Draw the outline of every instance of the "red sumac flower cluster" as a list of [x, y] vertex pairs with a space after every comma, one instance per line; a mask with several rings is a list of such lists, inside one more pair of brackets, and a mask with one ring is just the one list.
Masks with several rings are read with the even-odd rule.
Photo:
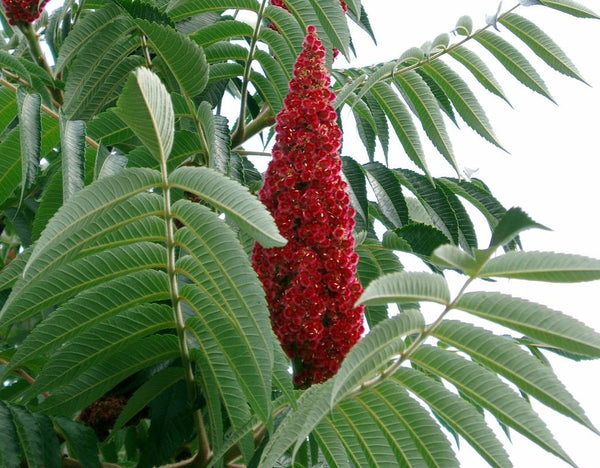
[[6, 16], [10, 25], [14, 25], [20, 22], [32, 23], [34, 21], [40, 16], [42, 11], [48, 0], [43, 0], [40, 2], [37, 0], [2, 0], [2, 2]]
[[347, 187], [341, 176], [340, 144], [342, 135], [337, 122], [337, 115], [331, 104], [336, 95], [329, 89], [330, 77], [325, 64], [325, 49], [313, 26], [309, 26], [302, 51], [297, 60], [283, 108], [276, 118], [276, 140], [272, 151], [273, 157], [268, 167], [259, 197], [271, 212], [281, 233], [289, 241], [285, 247], [266, 249], [256, 244], [252, 257], [253, 265], [265, 288], [273, 329], [294, 366], [294, 382], [297, 387], [304, 388], [327, 379], [336, 373], [344, 356], [359, 339], [363, 331], [363, 308], [353, 306], [363, 290], [355, 275], [358, 257], [354, 250], [354, 210], [350, 205]]

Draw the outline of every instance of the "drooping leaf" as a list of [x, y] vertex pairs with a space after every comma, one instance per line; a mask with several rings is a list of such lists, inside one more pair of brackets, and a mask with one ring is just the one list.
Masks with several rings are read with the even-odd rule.
[[515, 341], [501, 336], [497, 336], [481, 328], [469, 324], [456, 321], [444, 320], [433, 331], [433, 335], [448, 344], [470, 355], [472, 359], [486, 366], [514, 383], [523, 391], [546, 405], [584, 425], [594, 431], [598, 432], [587, 417], [581, 407], [552, 371], [550, 367], [543, 364], [533, 356], [521, 349]]
[[452, 147], [451, 142], [447, 133], [440, 109], [435, 97], [427, 85], [419, 74], [411, 70], [395, 76], [395, 82], [399, 85], [410, 101], [427, 135], [438, 150], [458, 173], [458, 166], [455, 160]]
[[463, 46], [452, 48], [448, 53], [451, 56], [465, 66], [482, 85], [488, 90], [501, 98], [510, 104], [500, 85], [495, 78], [486, 63], [475, 53]]
[[379, 207], [383, 215], [392, 222], [395, 227], [400, 227], [408, 223], [408, 211], [401, 187], [393, 172], [385, 166], [380, 163], [369, 163], [363, 166], [363, 167], [375, 195], [378, 201]]
[[482, 31], [473, 37], [498, 59], [498, 60], [516, 79], [529, 88], [553, 101], [549, 91], [540, 75], [519, 50], [498, 35], [488, 31]]
[[425, 161], [425, 157], [417, 131], [413, 121], [405, 105], [399, 97], [387, 83], [379, 82], [372, 87], [370, 92], [375, 98], [379, 106], [385, 113], [410, 159], [421, 169], [428, 174], [428, 169]]
[[69, 120], [60, 112], [61, 150], [61, 169], [63, 184], [63, 203], [69, 199], [74, 193], [82, 189], [84, 185], [84, 172], [86, 136], [86, 129], [85, 122], [80, 120], [75, 121]]
[[[476, 131], [479, 135], [500, 148], [503, 148], [496, 137], [486, 114], [483, 108], [471, 90], [463, 79], [450, 67], [440, 60], [435, 60], [424, 65], [423, 69], [435, 82], [440, 87], [450, 100], [457, 111], [467, 124]], [[479, 34], [475, 37], [479, 38]]]
[[183, 379], [184, 375], [183, 369], [176, 367], [168, 367], [158, 372], [140, 386], [132, 396], [128, 400], [126, 404], [114, 425], [113, 430], [117, 430], [125, 424], [159, 395], [172, 385]]
[[529, 20], [521, 16], [514, 13], [503, 14], [499, 21], [524, 42], [541, 58], [551, 67], [560, 72], [568, 76], [584, 81], [580, 74], [573, 63], [553, 40], [536, 25]]
[[548, 228], [534, 221], [520, 208], [511, 208], [501, 217], [497, 225], [494, 227], [490, 244], [490, 248], [498, 247], [509, 243], [521, 232], [525, 230], [535, 228], [548, 230]]
[[444, 422], [464, 438], [490, 465], [496, 467], [512, 466], [508, 455], [494, 433], [486, 423], [482, 415], [469, 403], [444, 387], [442, 383], [419, 372], [406, 367], [402, 367], [394, 373], [392, 378], [423, 400], [438, 416], [443, 418]]
[[59, 433], [69, 446], [73, 458], [77, 459], [82, 466], [96, 467], [100, 465], [98, 450], [98, 441], [92, 429], [79, 422], [75, 422], [66, 417], [55, 417], [54, 422]]
[[41, 121], [41, 96], [38, 94], [30, 94], [22, 87], [17, 88], [17, 98], [18, 108], [20, 145], [21, 153], [21, 200], [26, 190], [32, 186], [39, 170], [39, 163], [41, 155], [41, 138], [42, 134]]
[[67, 416], [87, 406], [133, 373], [157, 363], [177, 358], [179, 354], [179, 348], [177, 338], [172, 335], [153, 335], [137, 342], [135, 346], [125, 348], [103, 360], [51, 395], [40, 404], [40, 410], [47, 414]]
[[411, 354], [411, 360], [416, 364], [425, 368], [450, 382], [468, 397], [488, 410], [503, 423], [519, 432], [541, 447], [570, 464], [574, 464], [556, 441], [544, 423], [528, 404], [525, 400], [500, 380], [496, 374], [485, 369], [477, 364], [467, 360], [454, 353], [428, 345], [421, 345], [416, 351]]

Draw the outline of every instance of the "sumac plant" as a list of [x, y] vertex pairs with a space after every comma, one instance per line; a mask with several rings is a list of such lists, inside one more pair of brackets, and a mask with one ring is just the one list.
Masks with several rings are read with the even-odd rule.
[[[356, 68], [337, 65], [353, 54], [351, 29], [376, 35], [360, 0], [173, 0], [70, 0], [37, 18], [45, 3], [9, 0], [3, 2], [0, 99], [0, 467], [192, 466], [197, 467], [373, 466], [458, 467], [455, 440], [470, 445], [490, 467], [512, 466], [501, 430], [518, 432], [568, 464], [574, 464], [529, 402], [533, 399], [595, 432], [599, 432], [548, 364], [547, 353], [574, 360], [600, 358], [600, 335], [576, 319], [548, 307], [497, 292], [485, 292], [486, 281], [502, 278], [551, 282], [576, 282], [600, 279], [600, 261], [582, 256], [525, 250], [518, 236], [525, 229], [542, 228], [520, 208], [505, 208], [481, 180], [461, 178], [445, 125], [459, 118], [493, 145], [500, 145], [471, 82], [507, 99], [487, 62], [497, 61], [524, 86], [550, 99], [541, 76], [520, 50], [530, 48], [550, 67], [576, 79], [584, 80], [562, 50], [532, 19], [539, 8], [596, 20], [594, 11], [570, 0], [523, 1], [500, 12], [477, 30], [468, 16], [461, 17], [452, 32], [370, 67]], [[421, 139], [425, 136], [458, 173], [434, 178], [427, 165]], [[468, 206], [480, 211], [489, 224], [489, 237], [478, 240]], [[404, 271], [397, 252], [418, 257], [427, 272]], [[342, 146], [347, 132], [356, 132], [365, 150]], [[462, 273], [463, 287], [449, 286], [447, 272]], [[438, 307], [436, 315], [420, 311], [425, 301]], [[403, 151], [389, 152], [390, 138], [397, 138]]]

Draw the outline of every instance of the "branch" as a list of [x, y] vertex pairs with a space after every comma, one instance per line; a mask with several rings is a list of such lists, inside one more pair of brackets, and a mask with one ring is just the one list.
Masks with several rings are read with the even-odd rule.
[[232, 145], [235, 141], [236, 146], [240, 142], [244, 140], [245, 130], [244, 120], [245, 121], [247, 102], [246, 95], [250, 81], [251, 67], [258, 40], [259, 33], [261, 28], [261, 24], [267, 4], [267, 0], [262, 0], [261, 6], [257, 14], [257, 19], [251, 40], [247, 59], [245, 65], [241, 91], [241, 97], [240, 112], [238, 120], [238, 124], [232, 135]]
[[[413, 64], [397, 69], [393, 69], [389, 72], [381, 76], [378, 81], [383, 81], [394, 77], [395, 76], [420, 67], [424, 64], [431, 62], [461, 46], [476, 37], [477, 35], [494, 26], [491, 24], [487, 24], [463, 39], [436, 53], [428, 57]], [[497, 17], [499, 19], [512, 12], [521, 5], [517, 4]]]
[[[59, 117], [57, 112], [43, 104], [41, 104], [41, 108], [43, 112], [55, 119], [59, 121]], [[11, 83], [3, 78], [0, 78], [0, 84], [1, 84], [15, 92], [16, 92], [17, 88], [13, 83]], [[99, 148], [100, 144], [90, 137], [86, 135], [86, 141], [89, 145], [95, 149]], [[29, 83], [26, 84], [29, 86]]]
[[[44, 54], [40, 47], [39, 38], [36, 32], [35, 32], [31, 23], [22, 22], [18, 22], [18, 27], [23, 34], [27, 41], [30, 53], [35, 62], [48, 73], [50, 77], [54, 76], [53, 72], [47, 62]], [[48, 89], [57, 108], [63, 104], [63, 98], [62, 91], [54, 86], [49, 86]]]

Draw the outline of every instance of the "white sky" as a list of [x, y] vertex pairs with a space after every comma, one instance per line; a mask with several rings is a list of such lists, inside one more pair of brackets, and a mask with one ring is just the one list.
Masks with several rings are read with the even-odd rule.
[[[511, 154], [496, 149], [463, 124], [458, 131], [448, 122], [457, 161], [464, 167], [479, 170], [475, 175], [485, 181], [499, 200], [507, 207], [520, 206], [536, 221], [550, 227], [553, 231], [528, 231], [521, 236], [525, 249], [565, 252], [600, 258], [600, 245], [597, 240], [598, 175], [600, 171], [597, 112], [600, 107], [600, 69], [596, 47], [600, 38], [600, 21], [575, 18], [541, 6], [519, 8], [516, 13], [526, 16], [552, 37], [577, 66], [589, 86], [563, 76], [548, 67], [526, 48], [520, 48], [540, 72], [558, 106], [521, 85], [499, 65], [492, 67], [514, 109], [485, 90], [473, 80], [468, 80], [486, 111], [500, 141]], [[459, 17], [466, 14], [472, 17], [476, 28], [485, 25], [485, 15], [496, 11], [498, 0], [426, 0], [407, 2], [392, 0], [362, 0], [378, 39], [378, 47], [362, 32], [355, 33], [354, 41], [358, 57], [355, 63], [361, 65], [398, 58], [408, 47], [417, 46], [443, 32], [450, 32]], [[599, 282], [571, 285], [561, 285], [514, 281], [507, 281], [497, 286], [500, 291], [542, 303], [576, 317], [600, 332]], [[583, 407], [594, 424], [600, 428], [600, 361], [576, 363], [559, 358], [552, 358], [553, 366], [559, 377]], [[565, 450], [581, 468], [600, 467], [600, 438], [579, 424], [544, 408], [539, 412]], [[501, 435], [516, 468], [544, 467], [561, 468], [569, 465], [539, 448], [512, 430], [512, 444]], [[434, 175], [453, 175], [453, 171], [433, 147], [426, 145], [429, 165]], [[484, 461], [463, 442], [459, 454], [462, 466], [470, 468], [486, 466]], [[390, 166], [413, 167], [399, 147], [390, 152]], [[348, 130], [343, 154], [359, 150], [362, 144], [348, 141]], [[465, 79], [468, 75], [461, 65], [448, 61]], [[503, 37], [514, 43], [512, 34], [499, 25]], [[487, 230], [482, 228], [480, 241], [483, 245], [489, 238]], [[598, 2], [579, 0], [598, 12]], [[515, 0], [504, 3], [503, 11], [517, 4]], [[482, 48], [473, 46], [482, 57], [490, 57]], [[473, 286], [489, 289], [489, 283]], [[492, 66], [493, 58], [485, 62]], [[335, 66], [342, 66], [340, 58]]]

